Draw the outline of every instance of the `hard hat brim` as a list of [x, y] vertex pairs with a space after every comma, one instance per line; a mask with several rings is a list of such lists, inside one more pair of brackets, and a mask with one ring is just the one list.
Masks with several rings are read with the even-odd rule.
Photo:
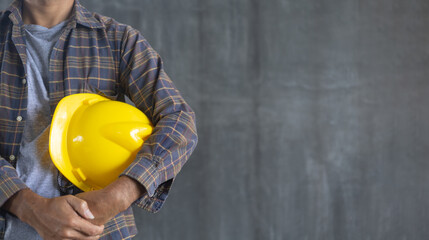
[[67, 135], [70, 122], [74, 113], [84, 104], [92, 104], [96, 102], [105, 101], [110, 99], [94, 94], [85, 93], [81, 93], [68, 96], [62, 99], [58, 104], [54, 113], [50, 128], [49, 143], [49, 150], [52, 161], [57, 168], [69, 181], [82, 190], [86, 192], [87, 191], [96, 190], [93, 186], [89, 186], [83, 182], [78, 180], [74, 174], [70, 171], [73, 167], [70, 160], [67, 147]]

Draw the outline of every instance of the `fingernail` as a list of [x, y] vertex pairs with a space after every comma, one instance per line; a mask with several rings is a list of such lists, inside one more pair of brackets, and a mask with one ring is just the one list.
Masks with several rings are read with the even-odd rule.
[[94, 219], [95, 218], [92, 213], [88, 208], [86, 211], [85, 209], [85, 214], [87, 218], [92, 219]]

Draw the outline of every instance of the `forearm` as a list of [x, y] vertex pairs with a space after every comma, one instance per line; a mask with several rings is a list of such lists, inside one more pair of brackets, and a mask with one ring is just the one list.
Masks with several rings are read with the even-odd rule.
[[116, 181], [112, 183], [104, 189], [111, 199], [112, 199], [117, 203], [119, 207], [119, 211], [123, 211], [130, 207], [132, 203], [142, 196], [146, 191], [144, 187], [139, 183], [135, 180], [129, 177], [125, 176], [120, 176]]
[[132, 203], [145, 193], [145, 190], [143, 186], [134, 180], [126, 176], [120, 176], [117, 180], [106, 187], [100, 190], [85, 192], [77, 194], [76, 197], [80, 198], [84, 200], [88, 203], [89, 207], [94, 214], [95, 218], [91, 222], [98, 225], [104, 224], [110, 220], [119, 213], [124, 211], [130, 207]]
[[33, 209], [33, 207], [36, 201], [41, 199], [41, 197], [40, 196], [36, 194], [28, 188], [20, 190], [16, 193], [6, 201], [6, 203], [1, 208], [13, 214], [23, 221], [25, 221], [25, 213], [27, 213]]

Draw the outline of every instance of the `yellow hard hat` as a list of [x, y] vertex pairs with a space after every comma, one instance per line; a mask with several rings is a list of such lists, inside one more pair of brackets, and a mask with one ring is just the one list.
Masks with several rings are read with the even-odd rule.
[[152, 132], [153, 128], [147, 116], [136, 108], [128, 104], [103, 97], [96, 94], [83, 93], [71, 95], [62, 99], [57, 106], [52, 119], [49, 140], [49, 149], [52, 161], [61, 173], [72, 183], [83, 191], [102, 189], [115, 180], [133, 161], [144, 142]]

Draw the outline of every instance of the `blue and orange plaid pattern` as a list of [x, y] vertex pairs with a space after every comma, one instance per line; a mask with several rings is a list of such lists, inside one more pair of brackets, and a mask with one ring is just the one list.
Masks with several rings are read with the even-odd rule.
[[[131, 27], [117, 22], [111, 18], [89, 12], [76, 0], [72, 17], [54, 48], [50, 60], [49, 71], [50, 75], [48, 89], [52, 115], [59, 101], [65, 96], [78, 93], [96, 93], [115, 100], [122, 100], [124, 95], [128, 96], [135, 105], [147, 115], [155, 126], [153, 134], [148, 139], [134, 161], [123, 173], [141, 183], [148, 192], [134, 203], [138, 206], [152, 212], [158, 211], [164, 203], [174, 179], [193, 151], [197, 143], [197, 136], [194, 113], [182, 97], [164, 70], [162, 60], [139, 32]], [[27, 96], [26, 73], [27, 56], [21, 11], [21, 0], [15, 0], [8, 9], [0, 13], [0, 164], [0, 205], [4, 204], [11, 196], [27, 186], [18, 178], [15, 168], [26, 117]], [[131, 207], [117, 216], [106, 224], [102, 239], [131, 239], [137, 232]], [[4, 211], [0, 211], [0, 239], [3, 239], [5, 227]]]

